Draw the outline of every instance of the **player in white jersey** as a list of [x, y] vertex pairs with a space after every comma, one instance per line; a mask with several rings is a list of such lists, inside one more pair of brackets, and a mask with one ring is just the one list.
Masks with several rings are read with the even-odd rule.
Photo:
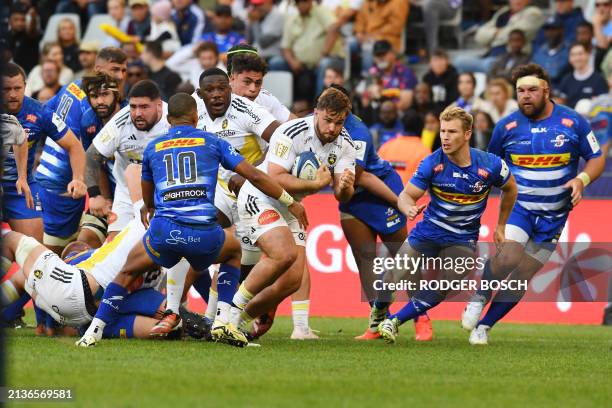
[[267, 65], [264, 59], [259, 56], [256, 48], [247, 44], [240, 44], [231, 48], [227, 53], [227, 72], [230, 79], [230, 84], [233, 93], [251, 100], [265, 108], [280, 124], [298, 117], [290, 112], [288, 108], [281, 103], [272, 93], [262, 87], [263, 83], [263, 79], [267, 72]]
[[[356, 152], [352, 140], [342, 126], [351, 108], [350, 99], [337, 89], [330, 88], [320, 96], [313, 116], [289, 121], [278, 128], [270, 141], [270, 146], [265, 161], [258, 167], [269, 174], [296, 198], [314, 194], [332, 182], [335, 197], [340, 201], [348, 201], [354, 192]], [[306, 233], [296, 220], [275, 200], [262, 194], [247, 182], [241, 188], [238, 199], [238, 212], [250, 240], [256, 244], [266, 256], [259, 261], [239, 288], [232, 301], [232, 324], [247, 328], [253, 318], [271, 310], [300, 287], [304, 270]], [[293, 164], [299, 153], [312, 151], [322, 163], [314, 180], [302, 180], [291, 175]]]
[[[141, 163], [143, 151], [148, 142], [166, 133], [170, 127], [166, 119], [167, 111], [167, 105], [162, 102], [159, 89], [155, 83], [148, 80], [137, 82], [128, 94], [129, 104], [115, 115], [96, 136], [87, 151], [87, 161], [86, 182], [90, 196], [90, 209], [92, 213], [101, 216], [107, 216], [111, 210], [116, 216], [115, 221], [110, 224], [108, 229], [110, 238], [114, 236], [126, 226], [134, 217], [124, 174], [127, 167], [130, 163]], [[113, 172], [116, 183], [114, 198], [112, 205], [109, 199], [102, 196], [98, 184], [99, 174], [105, 160], [115, 157]]]

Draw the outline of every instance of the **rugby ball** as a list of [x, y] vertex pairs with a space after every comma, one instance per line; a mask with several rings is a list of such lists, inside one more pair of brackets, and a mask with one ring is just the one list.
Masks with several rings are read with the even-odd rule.
[[309, 151], [301, 152], [296, 158], [292, 170], [292, 175], [298, 178], [305, 180], [315, 180], [317, 171], [321, 164], [317, 156], [313, 152]]

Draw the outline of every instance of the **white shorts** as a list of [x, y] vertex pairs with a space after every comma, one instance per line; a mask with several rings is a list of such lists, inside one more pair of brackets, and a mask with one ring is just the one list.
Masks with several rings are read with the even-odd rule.
[[118, 185], [115, 189], [115, 193], [112, 207], [112, 211], [117, 217], [115, 221], [108, 226], [108, 233], [122, 231], [134, 218], [134, 211], [133, 204], [130, 198], [129, 193], [123, 188]]
[[[259, 248], [247, 236], [245, 227], [241, 221], [239, 216], [237, 202], [234, 195], [230, 195], [217, 183], [215, 194], [215, 201], [213, 205], [227, 217], [231, 224], [236, 225], [235, 235], [238, 239], [244, 254], [245, 251], [254, 252], [260, 252]], [[251, 260], [247, 260], [246, 265], [254, 264]], [[253, 257], [249, 255], [248, 259], [252, 259]]]
[[554, 243], [535, 243], [524, 230], [518, 226], [511, 224], [507, 224], [505, 230], [505, 239], [515, 241], [522, 245], [525, 249], [526, 254], [543, 265], [547, 262], [555, 250], [556, 244]]
[[305, 246], [306, 238], [306, 232], [299, 224], [298, 220], [290, 213], [286, 206], [267, 196], [246, 182], [243, 186], [238, 197], [238, 213], [242, 224], [245, 229], [246, 236], [254, 243], [264, 234], [271, 229], [281, 226], [288, 227], [293, 234], [295, 243], [300, 246]]
[[77, 327], [89, 323], [93, 318], [87, 311], [81, 271], [75, 266], [67, 264], [51, 251], [45, 251], [35, 262], [28, 276], [25, 286], [26, 291], [35, 298], [36, 305], [50, 315], [60, 324]]

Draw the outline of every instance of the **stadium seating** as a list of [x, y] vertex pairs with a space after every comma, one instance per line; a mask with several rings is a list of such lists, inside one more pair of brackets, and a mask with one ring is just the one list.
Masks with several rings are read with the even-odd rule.
[[105, 24], [116, 25], [115, 21], [114, 21], [110, 15], [106, 14], [101, 14], [99, 15], [94, 15], [90, 20], [82, 40], [84, 42], [101, 42], [101, 38], [102, 39], [106, 38], [107, 34], [101, 30], [100, 25]]
[[286, 106], [291, 106], [293, 101], [293, 73], [286, 71], [270, 71], [265, 75], [263, 82], [263, 87], [269, 91], [278, 98], [281, 103]]

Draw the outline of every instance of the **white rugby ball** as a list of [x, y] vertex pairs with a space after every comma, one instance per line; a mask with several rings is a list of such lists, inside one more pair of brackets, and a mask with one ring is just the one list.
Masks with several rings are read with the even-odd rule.
[[321, 164], [317, 156], [313, 152], [309, 151], [301, 152], [296, 158], [292, 170], [292, 175], [301, 179], [306, 180], [315, 180], [317, 171]]

